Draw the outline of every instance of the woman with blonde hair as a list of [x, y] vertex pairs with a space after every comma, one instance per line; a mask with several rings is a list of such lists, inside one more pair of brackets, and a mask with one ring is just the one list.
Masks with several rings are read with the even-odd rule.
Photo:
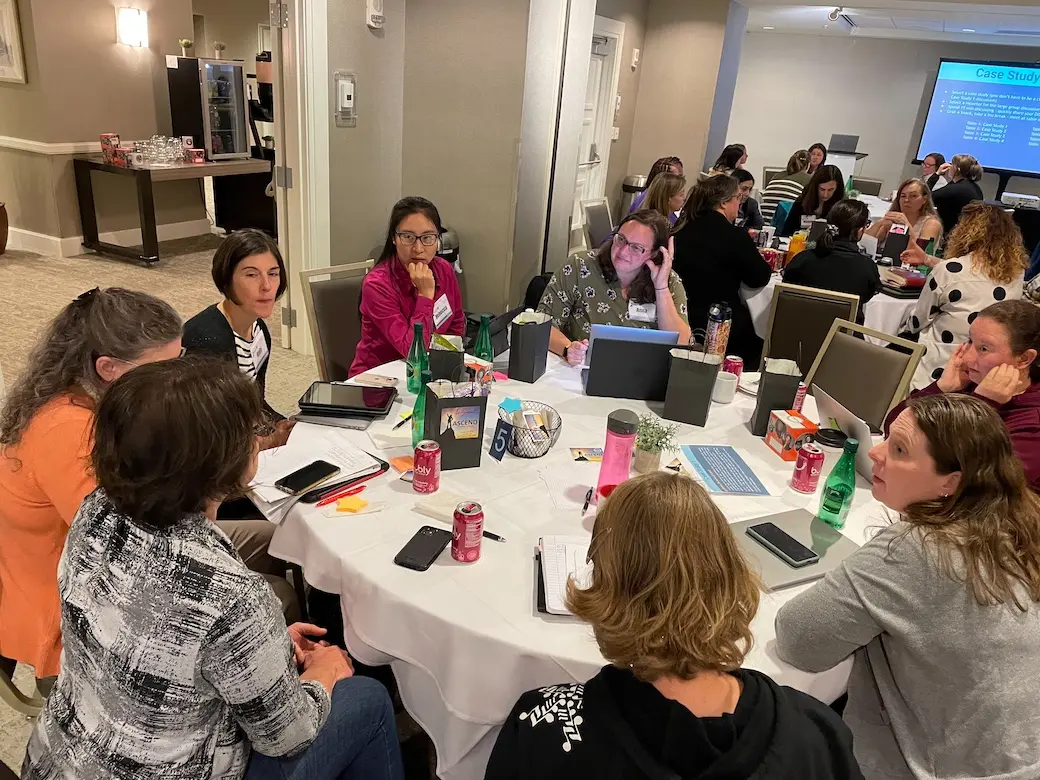
[[891, 209], [879, 220], [870, 225], [865, 233], [878, 239], [879, 244], [883, 243], [893, 225], [898, 224], [903, 225], [909, 232], [912, 241], [934, 239], [937, 245], [943, 234], [941, 221], [938, 217], [929, 188], [923, 180], [916, 178], [906, 179], [899, 187]]
[[912, 333], [920, 333], [919, 342], [927, 347], [913, 378], [912, 389], [921, 389], [939, 378], [957, 346], [967, 340], [970, 325], [981, 310], [998, 301], [1021, 299], [1024, 273], [1028, 260], [1019, 228], [1007, 212], [999, 206], [976, 202], [967, 206], [960, 221], [948, 240], [945, 253], [947, 258], [935, 266], [913, 312], [902, 328]]
[[951, 183], [938, 189], [933, 189], [932, 197], [946, 233], [952, 232], [966, 206], [973, 201], [983, 200], [984, 196], [979, 184], [984, 174], [984, 169], [972, 155], [958, 154], [953, 157], [949, 163], [942, 164], [937, 172]]
[[997, 412], [984, 400], [953, 394], [913, 398], [892, 424], [889, 438], [872, 449], [874, 497], [899, 517], [812, 588], [789, 601], [776, 616], [776, 649], [780, 658], [808, 672], [821, 672], [853, 657], [844, 719], [853, 733], [856, 756], [867, 778], [949, 780], [956, 778], [1040, 778], [1040, 679], [1035, 670], [1040, 641], [1040, 498], [1033, 494]]
[[861, 778], [847, 730], [833, 711], [806, 694], [778, 685], [763, 673], [739, 668], [752, 644], [751, 622], [759, 606], [759, 583], [742, 556], [727, 521], [705, 490], [687, 477], [659, 472], [632, 479], [622, 484], [599, 508], [588, 554], [593, 565], [588, 585], [568, 582], [567, 604], [572, 613], [589, 623], [608, 665], [585, 684], [560, 684], [523, 694], [504, 725], [487, 766], [486, 780], [540, 780], [670, 778]]
[[678, 210], [682, 208], [685, 198], [686, 178], [682, 175], [668, 172], [657, 176], [652, 184], [648, 188], [643, 208], [655, 211], [668, 218], [672, 225], [676, 222]]

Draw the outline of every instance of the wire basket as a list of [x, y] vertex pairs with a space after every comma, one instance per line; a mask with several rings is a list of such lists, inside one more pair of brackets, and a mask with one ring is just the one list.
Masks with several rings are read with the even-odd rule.
[[[521, 401], [521, 412], [533, 412], [541, 415], [544, 426], [534, 429], [514, 425], [508, 448], [509, 452], [515, 456], [526, 458], [536, 458], [544, 456], [558, 441], [562, 428], [562, 419], [555, 409], [543, 403], [531, 401]], [[513, 414], [499, 408], [499, 418], [513, 425]]]

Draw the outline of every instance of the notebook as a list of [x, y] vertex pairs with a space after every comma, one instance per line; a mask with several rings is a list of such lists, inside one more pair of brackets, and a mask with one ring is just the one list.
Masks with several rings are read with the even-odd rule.
[[544, 589], [545, 597], [545, 612], [556, 615], [571, 615], [565, 604], [566, 589], [568, 578], [573, 576], [578, 585], [584, 587], [589, 583], [592, 565], [586, 562], [591, 539], [578, 537], [546, 536], [539, 539], [539, 555], [541, 566], [541, 585]]

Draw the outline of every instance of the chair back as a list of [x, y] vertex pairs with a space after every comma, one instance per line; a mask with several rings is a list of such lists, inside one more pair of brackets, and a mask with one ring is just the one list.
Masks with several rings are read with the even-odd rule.
[[322, 381], [339, 381], [347, 379], [361, 335], [360, 305], [362, 284], [365, 276], [374, 264], [372, 259], [364, 262], [302, 271], [300, 275], [319, 375]]
[[835, 320], [856, 320], [859, 303], [858, 296], [839, 292], [785, 283], [780, 283], [774, 288], [769, 321], [763, 352], [764, 357], [796, 360], [803, 375], [811, 368]]
[[529, 283], [525, 295], [523, 303], [523, 308], [536, 310], [547, 287], [552, 278], [553, 273], [545, 273], [535, 276]]
[[782, 230], [795, 201], [787, 200], [778, 201], [772, 220], [772, 226], [778, 230]]
[[[811, 390], [814, 383], [854, 414], [876, 429], [880, 429], [889, 411], [900, 401], [906, 397], [912, 377], [925, 350], [925, 346], [841, 320], [835, 320], [815, 361], [804, 381]], [[871, 337], [897, 347], [893, 350], [856, 335]]]
[[852, 176], [852, 182], [853, 188], [857, 190], [862, 194], [874, 196], [879, 196], [884, 183], [882, 180]]
[[[0, 656], [0, 700], [16, 711], [31, 718], [39, 715], [45, 703], [45, 697], [37, 690], [31, 695], [27, 695], [18, 688], [13, 681], [14, 671], [16, 664], [13, 660]], [[7, 776], [3, 773], [4, 765], [0, 760], [0, 780]]]
[[581, 202], [584, 219], [584, 231], [587, 247], [591, 251], [598, 249], [612, 234], [614, 230], [614, 224], [610, 212], [607, 198], [601, 198]]
[[775, 177], [786, 173], [786, 167], [771, 167], [767, 166], [763, 167], [762, 180], [760, 186], [760, 190], [764, 190]]

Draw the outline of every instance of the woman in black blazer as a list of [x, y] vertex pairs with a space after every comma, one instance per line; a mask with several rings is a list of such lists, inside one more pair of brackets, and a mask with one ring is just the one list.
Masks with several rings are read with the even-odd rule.
[[869, 211], [866, 204], [856, 200], [842, 200], [828, 213], [828, 231], [818, 240], [814, 249], [808, 249], [795, 256], [784, 272], [784, 282], [857, 295], [860, 300], [857, 315], [857, 324], [864, 324], [864, 306], [880, 289], [880, 278], [875, 262], [859, 250], [858, 244], [869, 221]]
[[964, 207], [975, 200], [984, 200], [983, 192], [977, 182], [982, 179], [985, 170], [972, 155], [958, 154], [953, 157], [950, 163], [943, 164], [938, 171], [952, 183], [932, 192], [932, 198], [939, 216], [943, 224], [943, 234], [949, 236], [959, 220]]
[[772, 272], [745, 229], [733, 225], [741, 205], [736, 179], [726, 175], [717, 175], [708, 178], [691, 190], [674, 230], [673, 270], [680, 276], [687, 293], [689, 322], [693, 330], [706, 328], [709, 307], [714, 303], [727, 302], [731, 307], [733, 320], [726, 353], [738, 355], [744, 359], [747, 371], [758, 370], [763, 342], [755, 333], [751, 316], [739, 293], [741, 284], [760, 289], [768, 283]]
[[790, 236], [801, 229], [801, 220], [803, 216], [812, 216], [826, 219], [832, 207], [844, 198], [845, 189], [840, 169], [833, 165], [823, 165], [817, 169], [809, 183], [805, 186], [802, 196], [794, 202], [779, 236]]
[[[221, 356], [236, 363], [240, 371], [256, 381], [263, 399], [271, 349], [271, 336], [264, 319], [271, 316], [276, 302], [287, 290], [287, 278], [277, 242], [258, 229], [242, 229], [224, 239], [213, 258], [212, 279], [224, 298], [185, 322], [182, 343], [187, 352], [204, 352]], [[274, 432], [262, 440], [263, 449], [285, 444], [293, 424], [269, 405], [264, 399], [266, 414], [274, 424]]]

